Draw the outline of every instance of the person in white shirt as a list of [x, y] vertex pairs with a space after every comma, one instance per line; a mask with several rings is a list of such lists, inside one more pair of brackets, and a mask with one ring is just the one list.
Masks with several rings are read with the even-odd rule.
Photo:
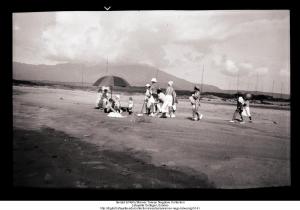
[[159, 117], [163, 118], [167, 118], [167, 114], [166, 116], [168, 109], [169, 108], [165, 105], [167, 105], [166, 100], [166, 96], [159, 87], [157, 90], [158, 96], [158, 102], [157, 107], [160, 113], [161, 111], [162, 115]]
[[152, 98], [153, 100], [151, 100], [151, 94], [150, 89], [151, 85], [149, 84], [147, 84], [145, 85], [146, 89], [144, 101], [145, 106], [146, 104], [145, 108], [146, 106], [146, 110], [145, 114], [150, 115], [150, 111], [151, 109], [152, 103], [154, 103], [154, 99]]
[[248, 117], [249, 117], [250, 122], [252, 122], [252, 119], [250, 111], [250, 104], [251, 94], [248, 93], [247, 95], [246, 93], [244, 106], [243, 110], [242, 115]]
[[115, 101], [114, 106], [113, 108], [118, 112], [121, 113], [122, 112], [121, 108], [120, 99], [120, 95], [116, 95], [115, 98], [114, 103]]
[[150, 93], [151, 95], [150, 100], [151, 104], [151, 108], [150, 112], [151, 112], [150, 116], [154, 117], [157, 113], [157, 109], [158, 97], [157, 89], [159, 88], [157, 82], [156, 78], [152, 78], [151, 80]]
[[173, 117], [171, 118], [175, 117], [175, 114], [173, 112], [173, 105], [175, 104], [175, 100], [176, 94], [173, 87], [173, 81], [169, 81], [168, 84], [168, 86], [166, 90], [166, 99], [163, 105], [164, 106], [163, 108], [168, 110], [168, 115], [166, 116], [171, 117]]

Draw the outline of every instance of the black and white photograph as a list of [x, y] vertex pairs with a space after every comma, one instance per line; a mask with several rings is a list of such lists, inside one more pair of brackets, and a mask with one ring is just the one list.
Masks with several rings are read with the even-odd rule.
[[290, 10], [158, 10], [132, 11], [64, 11], [12, 12], [12, 54], [13, 186], [17, 188], [122, 190], [153, 189], [254, 189], [291, 186], [290, 41]]

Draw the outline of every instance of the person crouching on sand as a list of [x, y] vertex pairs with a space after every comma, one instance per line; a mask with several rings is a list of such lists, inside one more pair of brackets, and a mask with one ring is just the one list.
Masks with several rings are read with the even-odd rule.
[[117, 113], [117, 112], [114, 108], [115, 104], [113, 99], [111, 98], [109, 98], [108, 103], [107, 101], [106, 108], [104, 110], [105, 113], [109, 113], [112, 112]]
[[243, 110], [244, 100], [241, 94], [242, 93], [237, 93], [237, 106], [236, 110], [235, 110], [231, 121], [229, 122], [235, 122], [237, 120], [236, 115], [239, 114], [241, 119], [240, 122], [241, 123], [245, 123], [242, 115]]
[[133, 102], [133, 98], [131, 97], [129, 97], [128, 108], [127, 110], [130, 116], [133, 112], [134, 104]]
[[192, 120], [196, 121], [202, 119], [203, 115], [199, 112], [200, 102], [200, 89], [198, 85], [197, 84], [194, 88], [194, 90], [192, 96], [189, 97], [190, 103], [191, 101], [192, 109]]
[[159, 103], [157, 105], [158, 111], [162, 113], [163, 114], [159, 117], [163, 118], [167, 118], [167, 113], [168, 107], [165, 105], [168, 105], [164, 102], [166, 102], [166, 96], [159, 87], [157, 90], [158, 96], [158, 101]]

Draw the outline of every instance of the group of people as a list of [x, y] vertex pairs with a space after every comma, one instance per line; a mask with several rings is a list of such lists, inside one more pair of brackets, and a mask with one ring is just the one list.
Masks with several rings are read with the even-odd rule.
[[176, 95], [176, 93], [173, 87], [173, 81], [169, 81], [166, 89], [164, 93], [161, 88], [158, 87], [156, 78], [152, 78], [151, 80], [151, 84], [152, 85], [148, 84], [145, 85], [146, 89], [143, 107], [146, 106], [144, 114], [146, 114], [153, 117], [160, 115], [161, 118], [166, 118], [170, 117], [173, 118], [175, 117], [176, 105], [178, 102]]
[[116, 97], [109, 97], [108, 91], [109, 93], [109, 87], [103, 86], [102, 87], [98, 89], [97, 99], [95, 108], [98, 109], [102, 110], [106, 113], [112, 113], [110, 112], [118, 113], [127, 112], [131, 115], [133, 112], [134, 105], [132, 97], [129, 97], [128, 106], [126, 107], [122, 107], [120, 101], [120, 95], [118, 94], [114, 96]]
[[[176, 106], [178, 103], [176, 92], [173, 87], [174, 81], [169, 81], [165, 90], [165, 91], [158, 87], [156, 78], [151, 78], [151, 84], [145, 84], [146, 89], [142, 108], [141, 112], [152, 117], [169, 118], [175, 118]], [[98, 94], [95, 108], [103, 110], [106, 113], [110, 113], [112, 112], [121, 114], [122, 112], [126, 112], [130, 115], [133, 113], [134, 105], [132, 97], [129, 97], [128, 104], [127, 106], [121, 106], [120, 99], [120, 95], [116, 95], [113, 97], [109, 97], [109, 87], [102, 86], [98, 91]], [[251, 94], [247, 94], [243, 97], [242, 93], [237, 93], [237, 107], [230, 122], [240, 121], [240, 123], [245, 123], [243, 116], [249, 117], [250, 122], [252, 122], [250, 111], [250, 102]], [[203, 114], [201, 114], [199, 110], [200, 105], [200, 96], [201, 94], [199, 86], [195, 85], [192, 93], [189, 98], [192, 108], [192, 120], [197, 121], [203, 119]], [[236, 119], [238, 113], [241, 119]]]

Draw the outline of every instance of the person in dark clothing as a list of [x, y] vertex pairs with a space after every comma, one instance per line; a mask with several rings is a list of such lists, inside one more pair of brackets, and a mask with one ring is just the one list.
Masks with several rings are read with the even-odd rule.
[[235, 110], [231, 121], [229, 122], [235, 122], [237, 120], [236, 115], [239, 114], [241, 119], [240, 122], [241, 123], [245, 123], [242, 115], [244, 104], [245, 103], [243, 98], [241, 94], [242, 93], [237, 93], [237, 106], [236, 110]]

